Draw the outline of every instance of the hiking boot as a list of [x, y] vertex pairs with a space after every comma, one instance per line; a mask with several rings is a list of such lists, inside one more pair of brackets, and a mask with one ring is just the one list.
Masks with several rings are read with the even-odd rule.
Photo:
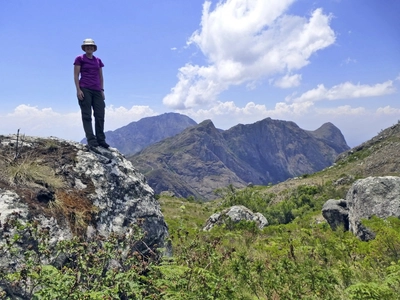
[[98, 142], [94, 140], [95, 141], [92, 141], [88, 142], [88, 146], [91, 147], [98, 147], [99, 145], [99, 143]]
[[105, 141], [102, 141], [98, 142], [99, 146], [107, 149], [110, 147]]

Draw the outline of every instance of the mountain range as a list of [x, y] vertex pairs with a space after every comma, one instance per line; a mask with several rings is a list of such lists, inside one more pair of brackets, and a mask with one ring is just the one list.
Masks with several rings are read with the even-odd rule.
[[313, 173], [331, 165], [339, 154], [350, 149], [339, 129], [330, 123], [326, 123], [314, 131], [303, 130], [293, 122], [277, 120], [267, 118], [252, 124], [245, 125], [239, 124], [227, 130], [217, 129], [211, 120], [206, 120], [196, 125], [187, 128], [180, 133], [154, 143], [128, 158], [146, 177], [150, 185], [157, 195], [164, 191], [169, 191], [179, 197], [187, 197], [192, 196], [199, 199], [210, 200], [217, 196], [213, 193], [217, 189], [232, 185], [239, 188], [249, 184], [266, 185], [283, 181], [289, 178], [309, 173]]
[[[143, 118], [136, 122], [132, 122], [127, 125], [112, 131], [105, 132], [108, 144], [113, 147], [117, 148], [124, 155], [128, 156], [136, 153], [150, 145], [169, 137], [173, 136], [181, 132], [186, 128], [197, 124], [196, 122], [187, 116], [177, 113], [167, 113], [156, 116]], [[86, 139], [80, 141], [86, 143]]]

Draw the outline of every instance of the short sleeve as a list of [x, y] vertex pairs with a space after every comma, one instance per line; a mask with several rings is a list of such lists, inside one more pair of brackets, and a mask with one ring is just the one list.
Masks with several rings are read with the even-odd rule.
[[104, 67], [104, 65], [101, 59], [99, 58], [98, 57], [99, 65], [100, 68]]
[[78, 56], [75, 58], [74, 65], [79, 65], [79, 67], [82, 63], [82, 56]]

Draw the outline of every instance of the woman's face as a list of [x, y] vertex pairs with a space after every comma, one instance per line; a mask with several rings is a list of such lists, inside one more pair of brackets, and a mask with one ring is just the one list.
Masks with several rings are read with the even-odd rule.
[[95, 47], [92, 45], [88, 45], [84, 46], [84, 48], [86, 53], [91, 53], [91, 55], [94, 51]]

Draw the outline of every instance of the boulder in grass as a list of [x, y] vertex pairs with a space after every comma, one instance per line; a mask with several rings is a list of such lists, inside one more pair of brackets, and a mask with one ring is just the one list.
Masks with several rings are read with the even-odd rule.
[[262, 229], [269, 224], [267, 220], [261, 213], [254, 213], [246, 207], [241, 205], [236, 205], [238, 206], [233, 206], [222, 211], [214, 214], [209, 217], [203, 230], [207, 231], [212, 229], [215, 226], [224, 224], [227, 217], [231, 221], [235, 223], [242, 221], [249, 221], [256, 222], [258, 229]]

